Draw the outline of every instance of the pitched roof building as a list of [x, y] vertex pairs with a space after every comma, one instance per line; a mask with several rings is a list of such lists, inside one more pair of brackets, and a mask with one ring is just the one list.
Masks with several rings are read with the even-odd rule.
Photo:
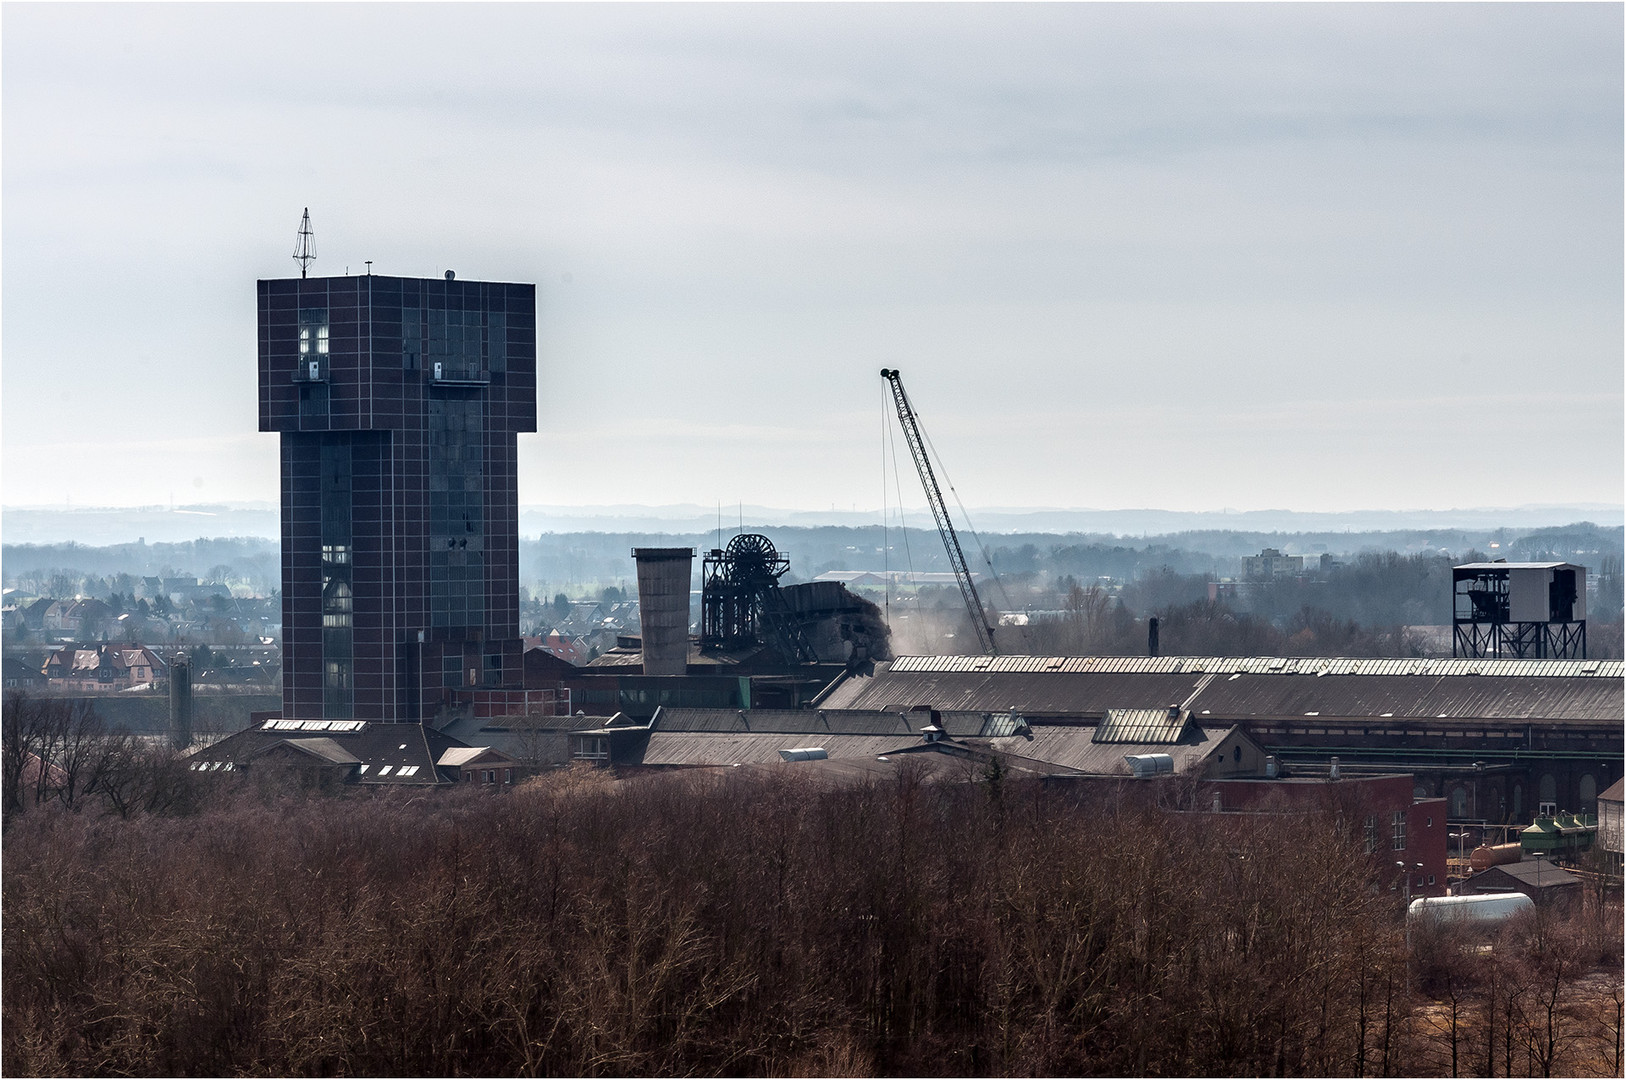
[[[474, 747], [425, 725], [345, 721], [271, 719], [198, 750], [188, 766], [195, 772], [221, 773], [270, 768], [289, 768], [325, 785], [349, 784], [400, 787], [433, 787], [466, 781], [483, 769], [523, 769], [512, 757], [489, 747]], [[520, 777], [511, 771], [500, 783], [511, 784]]]
[[168, 678], [168, 665], [152, 650], [139, 644], [66, 645], [54, 651], [45, 662], [43, 672], [51, 687], [60, 690], [91, 691], [128, 689]]
[[1580, 813], [1594, 813], [1597, 791], [1622, 776], [1622, 726], [1626, 665], [1619, 661], [1452, 660], [1249, 657], [905, 657], [842, 676], [813, 702], [823, 710], [893, 710], [924, 706], [944, 710], [1015, 710], [1038, 728], [1048, 721], [1093, 721], [1113, 710], [1182, 707], [1204, 728], [1237, 725], [1286, 767], [1325, 769], [1336, 755], [1347, 769], [1369, 773], [1413, 773], [1419, 794], [1446, 798], [1453, 821], [1527, 822], [1543, 802]]

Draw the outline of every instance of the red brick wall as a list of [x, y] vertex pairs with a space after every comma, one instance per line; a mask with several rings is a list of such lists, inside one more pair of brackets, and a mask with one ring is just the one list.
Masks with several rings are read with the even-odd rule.
[[[1413, 800], [1413, 778], [1409, 774], [1332, 780], [1271, 780], [1263, 778], [1210, 781], [1198, 806], [1211, 809], [1215, 792], [1220, 798], [1222, 812], [1285, 812], [1340, 809], [1350, 817], [1357, 836], [1364, 835], [1366, 819], [1375, 819], [1375, 846], [1371, 857], [1381, 876], [1401, 883], [1399, 862], [1408, 863], [1412, 896], [1447, 894], [1447, 831], [1445, 821], [1446, 801], [1441, 798]], [[1403, 811], [1406, 816], [1405, 849], [1394, 849], [1394, 814]]]

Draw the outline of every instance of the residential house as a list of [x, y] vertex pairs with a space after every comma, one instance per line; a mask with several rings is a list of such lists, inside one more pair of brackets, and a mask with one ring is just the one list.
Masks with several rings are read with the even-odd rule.
[[510, 755], [491, 747], [466, 746], [449, 748], [440, 755], [437, 765], [444, 775], [451, 776], [455, 782], [473, 784], [506, 790], [535, 772]]
[[46, 609], [43, 619], [43, 628], [49, 633], [66, 636], [75, 636], [102, 632], [109, 628], [115, 616], [111, 607], [103, 601], [92, 598], [75, 598], [54, 601]]
[[6, 657], [3, 662], [3, 683], [5, 689], [15, 689], [32, 690], [43, 689], [49, 685], [46, 675], [40, 670], [34, 669], [22, 661], [12, 657]]
[[51, 688], [59, 690], [82, 691], [124, 690], [143, 685], [154, 685], [168, 675], [168, 665], [152, 650], [140, 645], [103, 643], [98, 645], [69, 645], [55, 650], [46, 661], [43, 672]]

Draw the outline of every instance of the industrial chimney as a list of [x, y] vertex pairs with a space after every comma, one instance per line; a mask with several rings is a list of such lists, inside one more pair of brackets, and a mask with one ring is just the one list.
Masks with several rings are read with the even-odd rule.
[[647, 675], [684, 675], [687, 669], [690, 613], [690, 585], [694, 548], [633, 548], [631, 554], [635, 561], [640, 608], [643, 672]]
[[1153, 616], [1148, 618], [1148, 657], [1159, 657], [1159, 619]]
[[174, 655], [170, 665], [170, 736], [172, 745], [177, 749], [185, 749], [191, 745], [193, 711], [190, 666], [190, 657], [188, 653], [182, 652]]

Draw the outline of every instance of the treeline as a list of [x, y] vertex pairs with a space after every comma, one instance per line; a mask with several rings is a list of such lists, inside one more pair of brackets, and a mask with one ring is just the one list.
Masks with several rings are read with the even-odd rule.
[[[1414, 601], [1428, 607], [1388, 621], [1437, 624], [1441, 605], [1449, 605], [1449, 564], [1488, 551], [1512, 559], [1550, 559], [1577, 562], [1600, 574], [1620, 578], [1623, 530], [1584, 523], [1520, 533], [1510, 530], [1320, 533], [1198, 531], [1134, 538], [1081, 534], [993, 534], [983, 537], [994, 573], [1015, 592], [1056, 590], [1066, 580], [1122, 586], [1161, 574], [1204, 580], [1240, 576], [1243, 557], [1269, 547], [1297, 552], [1328, 551], [1341, 563], [1350, 594], [1377, 569], [1385, 570], [1377, 584], [1392, 592], [1406, 576], [1405, 565], [1446, 566], [1445, 590], [1439, 590], [1436, 570], [1427, 581], [1412, 581]], [[278, 542], [256, 538], [219, 538], [180, 543], [124, 544], [99, 547], [74, 544], [5, 544], [5, 584], [55, 596], [129, 594], [143, 575], [251, 582], [266, 592], [279, 586]], [[520, 579], [537, 598], [548, 599], [560, 591], [578, 599], [609, 586], [634, 588], [631, 546], [688, 546], [703, 552], [719, 544], [717, 532], [699, 533], [552, 533], [519, 538]], [[760, 527], [793, 562], [786, 582], [809, 580], [828, 570], [945, 572], [950, 569], [937, 533], [930, 528], [828, 527]], [[1320, 605], [1341, 617], [1380, 621], [1331, 602]], [[972, 569], [989, 574], [979, 549], [966, 539]], [[1598, 617], [1619, 618], [1619, 599]], [[1385, 600], [1385, 610], [1398, 611], [1402, 603]], [[720, 534], [725, 545], [735, 529]]]
[[219, 537], [184, 542], [134, 543], [100, 546], [71, 543], [45, 544], [4, 544], [0, 553], [5, 569], [5, 585], [44, 595], [62, 597], [81, 595], [103, 598], [115, 592], [130, 594], [138, 588], [142, 577], [202, 579], [211, 582], [244, 581], [265, 592], [278, 588], [280, 580], [280, 544], [258, 537]]
[[[1449, 640], [1430, 640], [1409, 627], [1449, 626], [1452, 620], [1452, 567], [1459, 561], [1485, 558], [1474, 551], [1460, 557], [1365, 553], [1318, 576], [1246, 583], [1233, 588], [1215, 584], [1209, 575], [1180, 573], [1165, 566], [1118, 587], [1064, 577], [1053, 592], [1036, 586], [1024, 593], [1010, 587], [985, 590], [1002, 611], [1022, 611], [1022, 603], [1040, 612], [1023, 627], [1007, 629], [1000, 644], [1008, 650], [1036, 654], [1145, 654], [1149, 617], [1160, 621], [1160, 651], [1172, 655], [1276, 655], [1400, 657], [1449, 654]], [[1619, 658], [1622, 654], [1622, 577], [1620, 561], [1610, 556], [1598, 567], [1596, 592], [1589, 598], [1588, 657]], [[940, 589], [936, 601], [951, 609], [955, 598]]]
[[[1513, 1070], [1618, 1075], [1619, 914], [1600, 944], [1553, 926], [1519, 926], [1495, 945], [1500, 981], [1540, 986], [1557, 970], [1556, 1000], [1460, 987], [1454, 1043], [1430, 1019], [1434, 1005], [1410, 990], [1398, 896], [1333, 813], [1240, 816], [1174, 812], [1190, 798], [1178, 779], [1099, 799], [991, 775], [978, 784], [931, 784], [908, 768], [868, 786], [829, 788], [787, 773], [665, 776], [617, 782], [601, 771], [550, 774], [512, 794], [383, 792], [308, 799], [263, 776], [232, 776], [199, 814], [113, 817], [48, 808], [14, 818], [4, 848], [1, 1064], [8, 1075], [1437, 1075], [1500, 1055], [1511, 1030]], [[1472, 1018], [1494, 1010], [1487, 1052]]]
[[[1163, 655], [1210, 656], [1293, 656], [1416, 657], [1434, 654], [1427, 643], [1399, 625], [1367, 626], [1308, 606], [1281, 620], [1232, 609], [1228, 604], [1203, 598], [1159, 609], [1159, 652]], [[1064, 598], [1061, 613], [999, 630], [998, 637], [1002, 651], [1032, 655], [1147, 655], [1149, 646], [1148, 618], [1137, 618], [1102, 589], [1075, 588]]]
[[109, 727], [92, 700], [39, 695], [7, 690], [0, 714], [0, 820], [8, 827], [22, 812], [50, 807], [107, 812], [123, 817], [156, 812], [181, 813], [197, 810], [209, 790], [203, 779], [188, 769], [186, 760], [161, 737], [134, 734], [122, 727]]

